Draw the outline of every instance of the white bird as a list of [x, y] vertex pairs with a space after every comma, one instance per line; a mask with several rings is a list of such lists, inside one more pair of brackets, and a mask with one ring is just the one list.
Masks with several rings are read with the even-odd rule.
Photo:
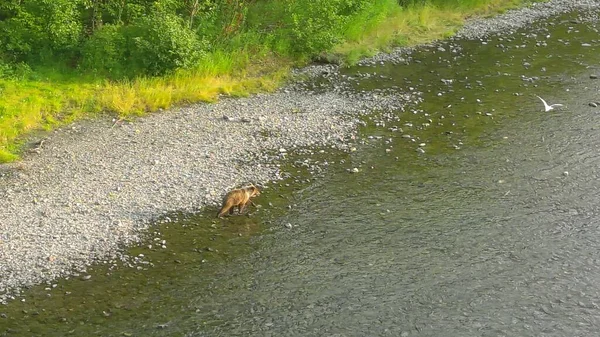
[[539, 96], [535, 95], [543, 102], [545, 110], [545, 112], [547, 112], [552, 110], [556, 107], [561, 107], [564, 105], [560, 104], [553, 104], [549, 105], [546, 101]]

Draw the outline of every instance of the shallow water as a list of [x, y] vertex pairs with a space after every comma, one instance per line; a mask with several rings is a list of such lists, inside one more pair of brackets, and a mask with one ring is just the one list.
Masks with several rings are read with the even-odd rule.
[[[499, 41], [450, 41], [414, 52], [408, 65], [388, 64], [344, 70], [355, 90], [383, 94], [410, 87], [423, 93], [424, 102], [403, 112], [375, 114], [361, 131], [364, 141], [353, 154], [325, 153], [320, 159], [331, 163], [316, 181], [291, 164], [286, 169], [293, 177], [265, 191], [259, 200], [263, 208], [253, 216], [214, 221], [213, 209], [197, 216], [168, 215], [181, 218], [177, 223], [161, 225], [144, 246], [132, 249], [131, 256], [144, 255], [134, 268], [95, 266], [88, 281], [78, 277], [57, 282], [55, 288], [33, 287], [22, 298], [0, 309], [0, 336], [509, 336], [594, 336], [600, 325], [600, 240], [598, 202], [600, 155], [600, 109], [588, 106], [589, 101], [599, 101], [600, 80], [589, 79], [600, 59], [596, 25], [571, 23], [572, 14], [529, 28]], [[567, 106], [564, 110], [544, 113], [535, 94]], [[160, 248], [154, 238], [166, 241], [167, 249]], [[349, 168], [360, 168], [357, 174], [348, 173]]]

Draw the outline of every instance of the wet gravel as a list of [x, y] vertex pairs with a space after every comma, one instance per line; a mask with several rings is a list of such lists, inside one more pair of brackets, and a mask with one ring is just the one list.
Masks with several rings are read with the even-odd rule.
[[[200, 104], [152, 115], [132, 121], [113, 121], [106, 119], [79, 122], [46, 135], [40, 144], [35, 144], [21, 163], [0, 166], [0, 303], [17, 297], [22, 287], [50, 281], [57, 278], [85, 272], [90, 263], [121, 259], [120, 248], [138, 241], [155, 220], [165, 213], [174, 211], [195, 212], [207, 206], [215, 206], [228, 189], [251, 182], [265, 185], [282, 177], [279, 166], [284, 158], [295, 151], [308, 148], [333, 147], [342, 151], [351, 149], [361, 116], [372, 111], [401, 109], [406, 102], [417, 99], [413, 93], [401, 94], [396, 91], [371, 93], [351, 92], [348, 78], [341, 77], [337, 66], [311, 66], [296, 73], [310, 77], [321, 76], [330, 82], [322, 88], [306, 82], [296, 83], [273, 94], [264, 94], [242, 99], [224, 99], [215, 104]], [[588, 0], [557, 0], [506, 13], [496, 18], [472, 21], [457, 35], [474, 40], [495, 32], [508, 32], [540, 18], [579, 8], [598, 8], [600, 2]], [[362, 64], [376, 64], [382, 62], [408, 62], [405, 56], [412, 50], [405, 48], [364, 60]]]
[[26, 155], [22, 162], [4, 166], [0, 173], [0, 301], [5, 301], [19, 294], [19, 288], [66, 276], [85, 272], [86, 266], [95, 261], [110, 261], [122, 258], [118, 253], [120, 247], [136, 242], [152, 222], [168, 211], [195, 212], [206, 206], [216, 206], [228, 189], [250, 182], [264, 184], [281, 179], [279, 164], [283, 158], [301, 149], [304, 156], [310, 148], [333, 147], [344, 152], [353, 140], [360, 115], [391, 102], [397, 103], [409, 97], [397, 95], [388, 100], [368, 95], [356, 96], [327, 93], [314, 94], [286, 89], [277, 93], [241, 99], [224, 99], [216, 104], [199, 104], [126, 122], [115, 122], [106, 119], [79, 122], [52, 133]]

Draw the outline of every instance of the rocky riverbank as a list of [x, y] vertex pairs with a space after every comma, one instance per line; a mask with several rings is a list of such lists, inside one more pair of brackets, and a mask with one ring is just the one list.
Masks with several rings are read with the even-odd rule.
[[283, 90], [276, 94], [258, 95], [244, 99], [224, 99], [216, 104], [200, 104], [124, 122], [103, 119], [79, 122], [50, 134], [19, 163], [3, 167], [0, 180], [0, 300], [5, 301], [16, 295], [21, 287], [84, 271], [91, 262], [117, 260], [119, 248], [138, 240], [151, 221], [168, 211], [195, 212], [207, 205], [215, 205], [229, 188], [250, 182], [265, 184], [280, 179], [278, 164], [283, 157], [297, 149], [332, 147], [345, 150], [354, 136], [358, 115], [374, 108], [383, 109], [392, 104], [396, 106], [408, 98], [400, 95], [386, 99], [324, 93], [318, 94], [297, 91]]
[[[326, 75], [334, 85], [332, 90], [307, 90], [305, 85], [296, 84], [273, 94], [264, 94], [242, 99], [225, 99], [215, 104], [198, 104], [130, 121], [114, 121], [106, 119], [79, 122], [45, 136], [20, 163], [2, 166], [0, 173], [0, 302], [5, 302], [17, 295], [23, 286], [42, 283], [77, 272], [85, 272], [86, 266], [95, 262], [119, 259], [119, 248], [137, 241], [155, 219], [169, 211], [195, 212], [207, 205], [215, 205], [228, 189], [249, 182], [265, 184], [281, 178], [278, 163], [289, 154], [298, 149], [330, 147], [347, 150], [355, 136], [360, 115], [376, 110], [398, 109], [407, 102], [418, 98], [411, 93], [357, 93], [349, 90], [348, 79], [340, 76], [336, 66], [308, 67], [302, 72], [309, 75]], [[493, 32], [506, 32], [546, 16], [576, 9], [598, 8], [600, 1], [584, 0], [556, 0], [504, 14], [496, 18], [473, 21], [458, 34], [465, 38], [481, 38]], [[410, 49], [399, 49], [389, 54], [382, 54], [363, 61], [363, 65], [394, 61], [410, 52]]]

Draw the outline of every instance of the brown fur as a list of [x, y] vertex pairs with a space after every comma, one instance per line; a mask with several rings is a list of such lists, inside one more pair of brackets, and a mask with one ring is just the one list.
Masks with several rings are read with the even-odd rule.
[[218, 213], [216, 217], [221, 217], [228, 212], [233, 215], [234, 207], [238, 206], [238, 213], [241, 214], [243, 213], [249, 203], [256, 207], [256, 205], [250, 199], [257, 196], [261, 194], [260, 193], [259, 189], [253, 185], [252, 185], [238, 189], [235, 189], [229, 192], [224, 198], [222, 207]]

